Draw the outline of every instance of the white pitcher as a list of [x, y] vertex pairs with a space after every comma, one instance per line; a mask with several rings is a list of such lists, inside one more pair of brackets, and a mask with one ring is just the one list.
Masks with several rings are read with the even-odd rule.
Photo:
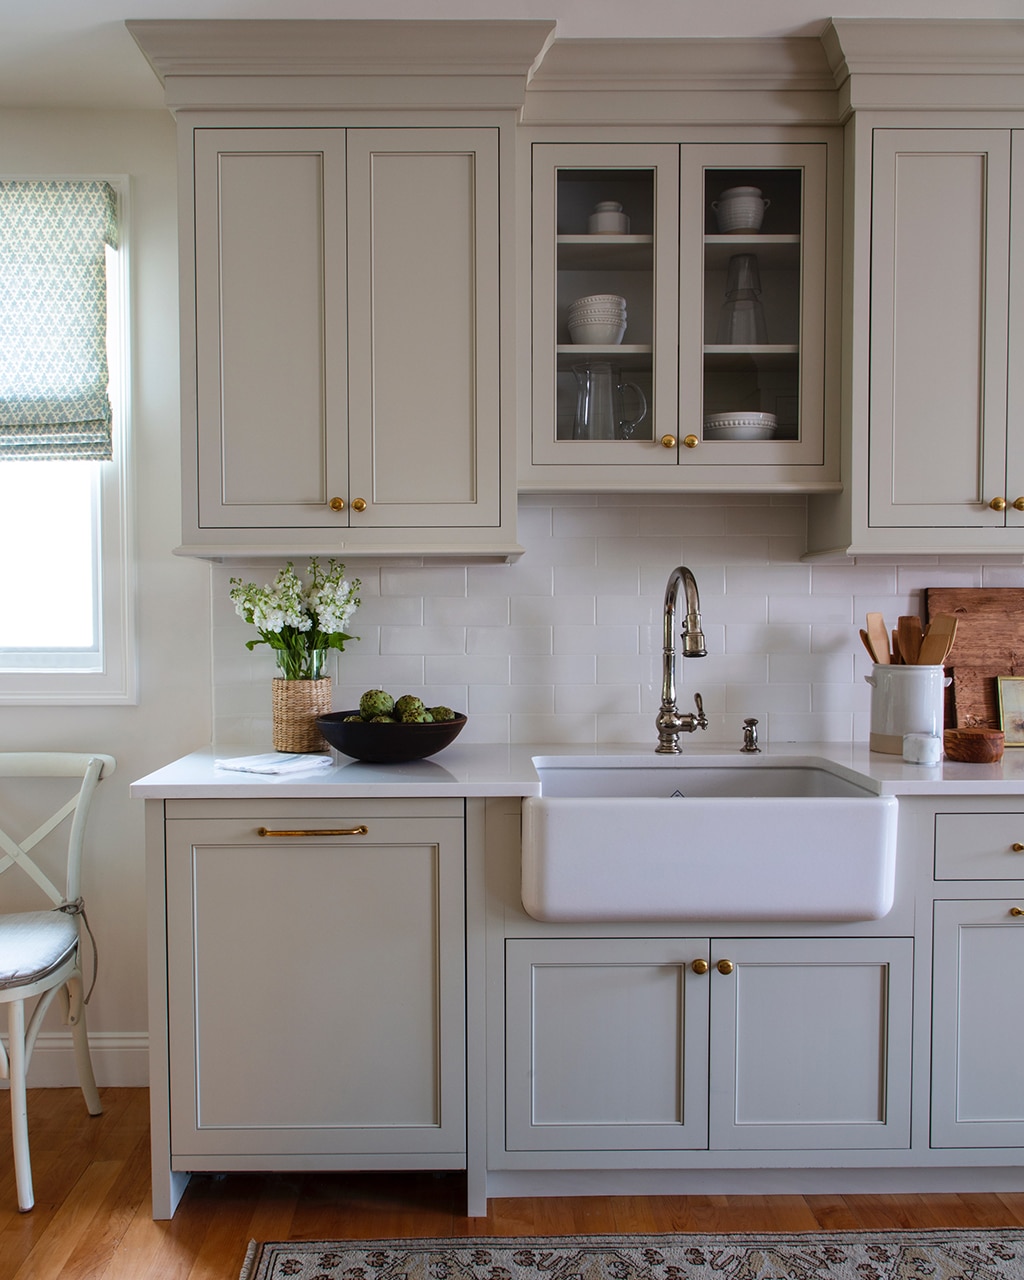
[[941, 665], [902, 665], [876, 664], [864, 681], [872, 686], [869, 746], [871, 750], [889, 754], [902, 755], [904, 734], [918, 733], [942, 737], [944, 716], [944, 690], [951, 682]]

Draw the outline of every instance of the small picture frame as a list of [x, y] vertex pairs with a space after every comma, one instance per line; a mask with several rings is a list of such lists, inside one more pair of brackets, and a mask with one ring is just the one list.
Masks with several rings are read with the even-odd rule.
[[1000, 725], [1003, 731], [1006, 747], [1024, 747], [1024, 677], [997, 676], [999, 701]]

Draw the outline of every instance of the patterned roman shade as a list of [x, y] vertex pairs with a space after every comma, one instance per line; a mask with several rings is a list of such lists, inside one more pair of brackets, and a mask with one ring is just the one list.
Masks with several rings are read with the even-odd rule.
[[0, 460], [109, 460], [112, 455], [107, 353], [106, 245], [117, 246], [116, 194], [104, 181], [29, 180], [0, 182]]

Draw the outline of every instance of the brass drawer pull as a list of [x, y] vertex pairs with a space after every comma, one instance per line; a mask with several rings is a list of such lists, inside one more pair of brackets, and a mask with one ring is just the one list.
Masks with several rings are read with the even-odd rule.
[[1024, 843], [1018, 842], [1014, 842], [1011, 846], [1011, 850], [1018, 853], [1020, 852], [1024, 852]]
[[368, 827], [364, 825], [351, 828], [339, 829], [298, 830], [270, 830], [262, 826], [257, 829], [256, 834], [260, 837], [290, 838], [305, 837], [340, 836], [360, 836], [368, 834]]
[[734, 970], [734, 963], [728, 959], [722, 959], [717, 962], [716, 968], [722, 975], [730, 975]]
[[1009, 913], [1011, 916], [1018, 917], [1024, 916], [1024, 908], [1017, 906], [1010, 907]]
[[702, 958], [698, 958], [691, 963], [691, 968], [694, 973], [700, 975], [706, 974], [709, 970], [709, 966], [708, 961]]

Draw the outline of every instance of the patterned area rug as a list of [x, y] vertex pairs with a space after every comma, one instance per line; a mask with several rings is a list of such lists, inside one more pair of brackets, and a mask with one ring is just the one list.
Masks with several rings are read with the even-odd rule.
[[239, 1280], [588, 1280], [1024, 1280], [1024, 1229], [830, 1233], [613, 1236], [583, 1236], [540, 1238], [405, 1239], [252, 1244]]

